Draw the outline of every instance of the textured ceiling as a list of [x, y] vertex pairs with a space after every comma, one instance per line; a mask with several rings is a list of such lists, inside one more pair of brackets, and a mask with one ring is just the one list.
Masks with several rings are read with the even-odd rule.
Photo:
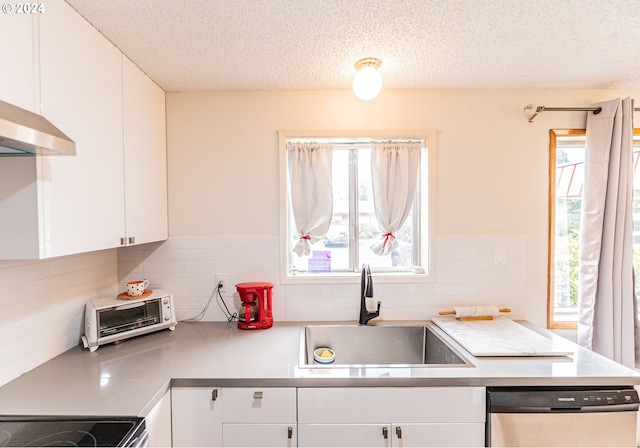
[[640, 89], [640, 0], [176, 0], [66, 0], [166, 91], [251, 91], [349, 89], [355, 71], [353, 65], [358, 58], [373, 56], [382, 59], [381, 72], [386, 88], [454, 89], [500, 88], [579, 88]]

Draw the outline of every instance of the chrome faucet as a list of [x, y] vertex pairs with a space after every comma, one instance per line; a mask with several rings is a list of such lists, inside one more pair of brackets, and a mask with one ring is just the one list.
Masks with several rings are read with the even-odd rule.
[[360, 325], [367, 325], [368, 321], [379, 316], [381, 303], [379, 300], [377, 303], [377, 311], [368, 311], [366, 307], [366, 297], [373, 298], [373, 286], [370, 267], [368, 264], [363, 264], [361, 275], [361, 300], [359, 322]]

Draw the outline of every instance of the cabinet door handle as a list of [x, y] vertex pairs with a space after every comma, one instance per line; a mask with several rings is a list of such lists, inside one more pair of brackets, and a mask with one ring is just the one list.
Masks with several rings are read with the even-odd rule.
[[263, 392], [261, 391], [256, 391], [255, 393], [254, 391], [253, 398], [256, 399], [262, 399], [263, 397]]
[[293, 431], [293, 429], [290, 425], [288, 428], [287, 435], [288, 433], [288, 439], [292, 439]]
[[397, 426], [395, 430], [397, 438], [400, 439], [402, 438], [402, 430], [400, 426]]
[[125, 237], [121, 237], [120, 240], [120, 244], [121, 246], [125, 246], [127, 243], [126, 244], [127, 239]]
[[388, 439], [388, 428], [385, 426], [383, 426], [382, 429], [382, 434], [384, 439]]
[[218, 391], [217, 389], [213, 389], [212, 392], [212, 401], [216, 401], [218, 397]]
[[133, 245], [134, 243], [135, 245], [135, 236], [131, 236], [133, 237], [129, 237], [128, 240], [129, 244]]

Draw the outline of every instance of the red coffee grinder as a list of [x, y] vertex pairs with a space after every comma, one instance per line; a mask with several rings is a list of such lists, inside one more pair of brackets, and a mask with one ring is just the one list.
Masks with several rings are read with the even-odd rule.
[[238, 319], [238, 328], [243, 329], [264, 329], [269, 328], [273, 325], [272, 302], [272, 294], [273, 284], [265, 282], [248, 282], [236, 284], [236, 288], [240, 296], [242, 309], [240, 311]]

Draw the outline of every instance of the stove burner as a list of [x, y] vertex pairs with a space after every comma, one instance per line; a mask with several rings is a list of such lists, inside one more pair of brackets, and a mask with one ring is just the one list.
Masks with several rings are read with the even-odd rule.
[[75, 431], [63, 431], [45, 436], [29, 442], [24, 446], [51, 447], [60, 447], [64, 446], [77, 447], [97, 447], [99, 446], [96, 438], [89, 432], [81, 430]]
[[136, 442], [145, 430], [144, 418], [74, 418], [66, 419], [51, 417], [0, 417], [0, 446], [20, 446], [24, 447], [35, 446], [43, 447], [70, 446], [84, 447], [123, 446]]

